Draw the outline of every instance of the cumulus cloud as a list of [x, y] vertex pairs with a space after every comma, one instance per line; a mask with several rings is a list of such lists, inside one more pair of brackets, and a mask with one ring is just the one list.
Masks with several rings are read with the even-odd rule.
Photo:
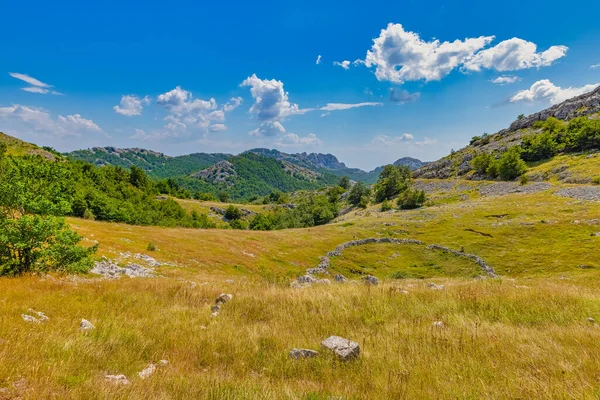
[[209, 131], [214, 132], [220, 132], [225, 131], [229, 128], [225, 125], [223, 124], [214, 124], [210, 126], [209, 127]]
[[504, 75], [491, 80], [492, 83], [502, 85], [513, 84], [521, 80], [520, 79], [520, 78], [516, 76]]
[[510, 71], [549, 66], [555, 61], [565, 56], [569, 47], [563, 46], [553, 46], [542, 52], [538, 53], [536, 44], [519, 38], [513, 38], [501, 42], [495, 46], [481, 51], [474, 55], [463, 64], [465, 69], [471, 71], [479, 71], [484, 68], [487, 69], [494, 69], [498, 71]]
[[142, 140], [150, 142], [157, 142], [170, 138], [178, 137], [175, 132], [167, 130], [161, 131], [156, 131], [151, 133], [147, 133], [141, 129], [135, 129], [135, 134], [129, 137], [129, 139], [138, 140]]
[[367, 53], [364, 63], [367, 67], [376, 67], [375, 74], [378, 80], [399, 83], [407, 81], [425, 80], [426, 81], [439, 80], [470, 58], [476, 52], [489, 44], [493, 40], [494, 36], [481, 36], [477, 38], [468, 38], [463, 41], [457, 40], [450, 42], [442, 42], [435, 40], [428, 42], [421, 39], [419, 34], [405, 30], [401, 24], [390, 24], [382, 30], [379, 37], [375, 39], [372, 47]]
[[228, 112], [235, 110], [238, 107], [242, 104], [243, 100], [241, 97], [232, 97], [223, 107], [223, 111]]
[[102, 132], [101, 128], [91, 120], [85, 118], [78, 114], [64, 116], [60, 115], [55, 119], [44, 109], [16, 104], [8, 107], [0, 107], [0, 118], [9, 119], [24, 124], [28, 129], [32, 129], [39, 132], [53, 135], [58, 137], [73, 136], [80, 136], [81, 134], [93, 132]]
[[123, 95], [121, 99], [120, 104], [113, 107], [114, 111], [120, 115], [129, 116], [136, 116], [141, 115], [143, 106], [150, 103], [150, 98], [146, 95], [143, 99], [135, 95]]
[[451, 41], [423, 40], [418, 33], [405, 30], [402, 25], [390, 23], [373, 42], [371, 49], [367, 51], [365, 60], [355, 60], [354, 65], [363, 64], [367, 67], [375, 69], [377, 80], [401, 83], [408, 81], [439, 81], [453, 70], [459, 68], [464, 72], [491, 69], [499, 71], [509, 71], [548, 66], [557, 60], [565, 56], [568, 49], [566, 46], [553, 46], [542, 52], [537, 52], [536, 44], [517, 38], [506, 40], [492, 47], [487, 48], [495, 38], [494, 36], [482, 36]]
[[334, 111], [345, 110], [355, 108], [370, 106], [381, 106], [384, 104], [380, 102], [364, 102], [360, 103], [349, 104], [345, 103], [327, 103], [327, 105], [318, 109], [324, 111]]
[[62, 94], [51, 89], [53, 86], [43, 82], [35, 78], [25, 74], [11, 72], [9, 75], [14, 78], [18, 79], [27, 83], [32, 86], [20, 89], [31, 93], [46, 94], [62, 95]]
[[410, 93], [404, 90], [397, 90], [391, 87], [389, 97], [390, 101], [401, 104], [405, 104], [415, 102], [419, 100], [420, 96], [419, 92], [414, 93]]
[[415, 137], [411, 134], [406, 133], [399, 136], [378, 135], [374, 136], [371, 142], [371, 145], [380, 145], [387, 146], [400, 143], [412, 141]]
[[338, 66], [346, 70], [349, 70], [351, 62], [347, 60], [345, 60], [341, 62], [334, 61], [333, 64], [334, 66]]
[[303, 114], [312, 110], [308, 109], [300, 109], [297, 104], [290, 103], [288, 92], [284, 92], [283, 82], [273, 79], [271, 80], [258, 78], [255, 73], [240, 84], [241, 87], [250, 87], [251, 94], [255, 102], [250, 109], [250, 112], [256, 115], [258, 119], [262, 121], [273, 120], [280, 120], [288, 116], [299, 114]]
[[600, 64], [593, 64], [595, 65], [591, 65], [590, 68], [591, 69], [593, 69], [600, 68]]
[[271, 137], [276, 136], [282, 134], [286, 132], [285, 128], [282, 126], [280, 122], [276, 121], [265, 121], [256, 129], [249, 132], [250, 136], [254, 136]]
[[316, 65], [322, 64], [321, 63], [321, 57], [322, 59], [321, 55], [318, 55], [317, 59], [316, 60]]
[[300, 136], [294, 133], [289, 133], [281, 137], [276, 144], [280, 146], [293, 146], [316, 147], [321, 146], [323, 143], [315, 134], [311, 133], [303, 137]]
[[166, 124], [164, 127], [167, 133], [162, 133], [152, 134], [152, 140], [158, 140], [172, 137], [189, 136], [195, 132], [199, 132], [204, 135], [210, 132], [214, 132], [223, 131], [227, 129], [225, 125], [221, 123], [225, 121], [226, 113], [232, 111], [241, 105], [243, 100], [241, 97], [233, 97], [220, 108], [214, 98], [206, 100], [194, 98], [192, 93], [178, 86], [176, 88], [157, 97], [156, 104], [165, 108], [168, 114], [165, 118]]
[[528, 101], [530, 102], [543, 100], [547, 100], [552, 104], [558, 104], [568, 99], [591, 91], [598, 87], [599, 83], [590, 84], [580, 87], [574, 87], [562, 88], [553, 84], [549, 79], [536, 81], [529, 89], [522, 90], [518, 92], [510, 98], [510, 102]]

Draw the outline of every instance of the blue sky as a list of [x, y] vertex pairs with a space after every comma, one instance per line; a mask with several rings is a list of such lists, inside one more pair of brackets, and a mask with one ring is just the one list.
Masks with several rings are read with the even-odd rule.
[[174, 155], [196, 152], [238, 152], [254, 147], [276, 148], [288, 152], [331, 152], [350, 166], [370, 169], [407, 155], [431, 161], [465, 145], [472, 136], [505, 128], [520, 113], [528, 114], [586, 91], [600, 83], [600, 41], [599, 3], [587, 3], [585, 13], [558, 2], [432, 2], [346, 3], [310, 0], [301, 2], [126, 2], [13, 2], [2, 5], [4, 38], [0, 66], [0, 131], [63, 151], [95, 146], [144, 147]]

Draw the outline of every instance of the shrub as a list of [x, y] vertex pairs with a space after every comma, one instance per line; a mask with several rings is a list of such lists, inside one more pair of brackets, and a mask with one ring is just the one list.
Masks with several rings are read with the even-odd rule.
[[377, 182], [374, 187], [375, 193], [375, 198], [376, 202], [382, 202], [387, 199], [391, 199], [399, 194], [408, 188], [410, 182], [411, 170], [406, 166], [402, 166], [386, 165], [381, 172]]
[[487, 168], [486, 171], [487, 176], [491, 179], [493, 179], [497, 178], [499, 173], [498, 169], [499, 167], [499, 163], [497, 159], [491, 158], [491, 159]]
[[411, 188], [403, 192], [398, 198], [397, 204], [399, 209], [405, 210], [419, 208], [424, 204], [426, 200], [426, 196], [424, 191]]
[[264, 214], [256, 214], [252, 219], [250, 222], [249, 227], [252, 230], [271, 230], [274, 228], [273, 223], [269, 217]]
[[493, 159], [492, 155], [484, 152], [479, 154], [471, 160], [471, 166], [477, 173], [481, 175], [485, 175], [490, 164]]
[[151, 242], [149, 242], [147, 246], [147, 250], [150, 251], [156, 251], [157, 249], [155, 245]]
[[527, 175], [521, 175], [520, 180], [520, 184], [522, 185], [526, 185], [529, 181], [529, 176]]
[[503, 180], [512, 180], [520, 176], [526, 171], [527, 167], [526, 163], [521, 159], [521, 150], [519, 146], [513, 146], [506, 150], [502, 155], [498, 161], [498, 173], [499, 177]]
[[231, 221], [240, 219], [242, 216], [242, 212], [240, 209], [233, 205], [229, 205], [225, 211], [224, 215], [226, 219], [231, 220]]
[[346, 190], [348, 190], [349, 189], [351, 185], [350, 179], [348, 176], [344, 176], [339, 180], [338, 185], [339, 186]]
[[240, 219], [234, 219], [229, 222], [230, 227], [233, 229], [237, 229], [244, 230], [248, 228], [248, 224]]
[[[352, 188], [348, 196], [348, 202], [356, 207], [360, 204], [363, 197], [368, 197], [370, 194], [370, 189], [362, 182], [356, 182]], [[367, 202], [368, 205], [368, 199]]]
[[390, 201], [389, 200], [385, 200], [381, 205], [381, 209], [379, 209], [383, 212], [388, 211], [392, 209], [392, 205]]
[[529, 135], [524, 137], [521, 144], [522, 150], [521, 156], [523, 160], [530, 161], [536, 161], [546, 159], [552, 157], [557, 153], [558, 145], [555, 139], [556, 135], [548, 131], [539, 134]]
[[360, 208], [365, 209], [368, 207], [370, 201], [368, 196], [362, 196], [357, 206]]

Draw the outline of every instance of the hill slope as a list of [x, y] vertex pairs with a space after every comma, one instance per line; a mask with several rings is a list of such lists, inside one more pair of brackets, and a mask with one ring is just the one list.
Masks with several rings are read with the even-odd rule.
[[158, 178], [168, 178], [183, 175], [187, 175], [214, 164], [219, 161], [228, 159], [232, 155], [220, 153], [211, 154], [207, 153], [195, 153], [188, 155], [171, 157], [161, 153], [139, 148], [123, 149], [112, 147], [97, 148], [73, 151], [67, 155], [72, 158], [92, 163], [99, 166], [104, 165], [113, 165], [128, 168], [134, 166], [144, 169], [151, 177]]
[[42, 156], [48, 159], [54, 159], [55, 155], [51, 152], [42, 148], [34, 144], [26, 142], [6, 134], [0, 132], [0, 143], [5, 143], [7, 146], [7, 154], [11, 155], [20, 156], [31, 154], [37, 154]]
[[474, 137], [469, 145], [437, 161], [428, 164], [415, 171], [414, 176], [418, 178], [431, 178], [446, 179], [451, 177], [467, 175], [471, 170], [471, 161], [477, 153], [500, 154], [510, 147], [521, 144], [525, 136], [538, 134], [543, 132], [536, 124], [551, 117], [564, 121], [568, 121], [578, 117], [599, 118], [600, 108], [600, 86], [591, 92], [573, 98], [536, 113], [519, 119], [511, 124], [509, 128], [501, 130], [494, 134], [480, 137]]

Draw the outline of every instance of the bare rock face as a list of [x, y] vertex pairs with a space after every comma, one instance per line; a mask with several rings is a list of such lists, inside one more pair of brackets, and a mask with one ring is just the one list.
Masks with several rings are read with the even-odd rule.
[[319, 353], [317, 351], [309, 349], [303, 349], [293, 348], [290, 352], [289, 354], [290, 358], [295, 359], [312, 358], [317, 357]]
[[510, 132], [525, 128], [531, 127], [536, 121], [544, 121], [551, 117], [563, 120], [569, 120], [573, 118], [592, 114], [600, 111], [600, 86], [593, 91], [570, 99], [546, 109], [523, 118], [512, 123], [508, 130]]
[[359, 357], [360, 353], [360, 348], [359, 344], [348, 339], [343, 338], [338, 336], [331, 336], [323, 341], [321, 344], [323, 347], [331, 351], [338, 356], [341, 360], [346, 361]]

